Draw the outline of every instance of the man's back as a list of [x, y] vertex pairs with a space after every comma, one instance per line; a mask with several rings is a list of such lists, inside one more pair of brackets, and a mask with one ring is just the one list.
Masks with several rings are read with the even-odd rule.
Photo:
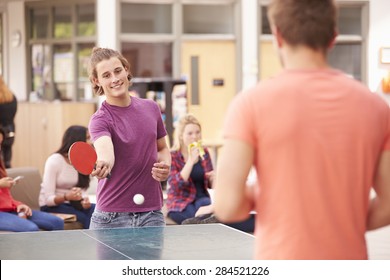
[[[335, 70], [331, 70], [327, 61], [327, 54], [337, 38], [337, 8], [334, 0], [313, 1], [309, 0], [270, 0], [267, 11], [276, 50], [285, 71], [273, 79], [263, 82], [254, 89], [240, 95], [233, 101], [226, 118], [224, 148], [219, 157], [215, 187], [215, 213], [222, 222], [230, 222], [244, 219], [253, 208], [257, 210], [256, 229], [256, 258], [278, 259], [366, 259], [365, 231], [390, 225], [390, 133], [389, 106], [377, 96], [371, 93], [360, 83]], [[245, 185], [245, 179], [252, 165], [256, 165], [260, 186], [255, 188]], [[376, 190], [376, 198], [369, 199], [370, 187]]]
[[229, 128], [225, 129], [225, 137], [245, 141], [254, 147], [256, 168], [259, 175], [260, 193], [256, 197], [257, 224], [256, 231], [258, 245], [256, 251], [256, 258], [275, 259], [367, 259], [365, 239], [367, 210], [369, 203], [369, 192], [372, 185], [378, 159], [389, 133], [389, 110], [387, 104], [370, 92], [362, 85], [338, 71], [329, 70], [293, 70], [287, 71], [247, 92], [241, 93], [233, 103], [227, 117]]

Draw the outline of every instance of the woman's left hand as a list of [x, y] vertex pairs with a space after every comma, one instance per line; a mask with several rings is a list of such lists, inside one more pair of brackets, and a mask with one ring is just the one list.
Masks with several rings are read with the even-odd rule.
[[167, 180], [168, 176], [169, 176], [170, 166], [171, 165], [169, 165], [163, 161], [159, 162], [154, 164], [151, 172], [152, 174], [152, 176], [155, 180], [160, 182], [163, 181]]
[[81, 202], [82, 207], [85, 209], [89, 209], [91, 207], [91, 203], [88, 197], [84, 197], [82, 201]]
[[24, 204], [21, 204], [17, 206], [17, 210], [16, 211], [17, 213], [24, 212], [27, 217], [33, 216], [32, 215], [32, 211], [30, 207]]
[[210, 171], [205, 173], [206, 177], [210, 182], [211, 186], [213, 186], [215, 175], [215, 173], [213, 169], [212, 171]]

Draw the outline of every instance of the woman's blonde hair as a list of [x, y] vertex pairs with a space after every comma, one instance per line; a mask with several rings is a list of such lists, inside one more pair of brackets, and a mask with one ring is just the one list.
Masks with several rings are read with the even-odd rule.
[[11, 102], [13, 99], [13, 94], [12, 92], [5, 83], [1, 75], [0, 77], [0, 104], [7, 103]]
[[194, 124], [199, 126], [199, 127], [201, 131], [201, 126], [199, 121], [198, 120], [194, 115], [190, 114], [187, 114], [181, 118], [175, 130], [174, 135], [174, 143], [171, 150], [176, 151], [180, 150], [183, 145], [183, 141], [182, 136], [184, 132], [185, 127], [189, 124]]

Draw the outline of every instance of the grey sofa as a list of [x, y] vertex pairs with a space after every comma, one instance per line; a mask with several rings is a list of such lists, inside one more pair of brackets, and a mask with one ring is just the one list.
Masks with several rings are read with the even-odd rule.
[[[34, 167], [18, 167], [16, 168], [11, 168], [7, 169], [8, 176], [14, 178], [18, 176], [24, 176], [15, 186], [11, 188], [11, 193], [14, 199], [23, 202], [34, 210], [39, 210], [40, 208], [38, 202], [39, 195], [41, 186], [42, 178], [38, 169]], [[83, 229], [82, 223], [75, 221], [70, 222], [65, 222], [65, 230], [78, 229]]]

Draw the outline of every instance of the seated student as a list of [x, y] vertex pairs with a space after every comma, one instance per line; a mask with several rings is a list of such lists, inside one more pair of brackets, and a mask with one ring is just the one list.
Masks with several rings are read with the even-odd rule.
[[176, 130], [176, 140], [171, 152], [172, 162], [170, 173], [168, 179], [169, 188], [167, 192], [167, 198], [166, 205], [168, 212], [167, 216], [180, 225], [186, 219], [194, 217], [197, 210], [202, 206], [211, 204], [210, 196], [208, 189], [212, 187], [214, 173], [210, 155], [207, 149], [200, 146], [190, 145], [201, 140], [201, 126], [198, 120], [193, 115], [189, 114], [181, 119]]
[[[215, 205], [211, 204], [209, 205], [200, 207], [198, 211], [196, 212], [195, 217], [187, 219], [182, 222], [182, 224], [202, 224], [217, 223], [221, 223], [214, 214], [214, 206]], [[253, 233], [255, 229], [255, 214], [250, 214], [249, 218], [245, 220], [240, 222], [230, 223], [225, 223], [226, 225], [242, 231], [247, 232]]]
[[[209, 205], [200, 207], [193, 218], [190, 218], [183, 221], [182, 224], [202, 224], [217, 223], [221, 223], [217, 218], [214, 213], [214, 203]], [[229, 223], [223, 223], [226, 225], [245, 232], [253, 233], [255, 230], [255, 213], [252, 211], [248, 218], [244, 220], [239, 222]], [[252, 169], [248, 176], [246, 184], [248, 187], [250, 186], [254, 187], [258, 183], [255, 169]]]
[[74, 125], [69, 127], [65, 132], [63, 136], [61, 147], [46, 160], [39, 199], [39, 204], [42, 211], [57, 213], [73, 214], [77, 216], [77, 221], [81, 222], [86, 230], [89, 228], [91, 217], [95, 208], [95, 204], [90, 203], [86, 190], [88, 189], [90, 182], [90, 176], [78, 173], [70, 163], [68, 156], [68, 151], [70, 147], [74, 142], [78, 141], [89, 142], [89, 133], [86, 127]]
[[[5, 166], [3, 161], [0, 157], [0, 230], [5, 231], [19, 232], [38, 231], [39, 229], [50, 230], [64, 230], [64, 224], [63, 220], [53, 215], [39, 211], [33, 210], [27, 205], [19, 201], [13, 199], [13, 198], [9, 189], [17, 183], [12, 178], [7, 176]], [[0, 152], [2, 143], [5, 137], [5, 133], [1, 127], [0, 129]]]

